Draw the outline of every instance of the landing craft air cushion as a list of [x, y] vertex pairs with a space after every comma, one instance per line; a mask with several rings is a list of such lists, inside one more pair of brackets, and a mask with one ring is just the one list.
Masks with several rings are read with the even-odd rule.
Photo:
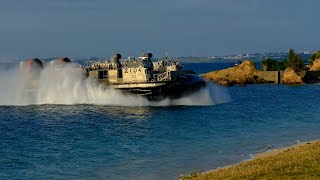
[[[87, 62], [81, 67], [84, 76], [88, 78], [93, 78], [100, 84], [104, 84], [108, 87], [123, 91], [123, 92], [145, 96], [148, 100], [155, 101], [161, 100], [167, 98], [174, 99], [182, 97], [197, 91], [206, 86], [205, 80], [192, 71], [183, 70], [183, 68], [178, 62], [174, 61], [167, 57], [160, 59], [156, 62], [151, 62], [152, 54], [148, 53], [136, 58], [129, 58], [121, 63], [120, 60], [122, 55], [118, 54], [111, 57], [111, 59], [103, 62]], [[38, 59], [33, 59], [20, 64], [21, 71], [28, 72], [32, 76], [38, 76], [43, 68], [42, 62]], [[67, 58], [61, 58], [51, 64], [56, 68], [62, 67], [72, 62]]]

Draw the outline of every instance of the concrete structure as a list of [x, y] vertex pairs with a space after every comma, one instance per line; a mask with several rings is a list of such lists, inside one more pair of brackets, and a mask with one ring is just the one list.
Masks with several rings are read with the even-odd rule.
[[[264, 81], [267, 83], [272, 83], [281, 84], [283, 83], [284, 71], [259, 71], [259, 69], [256, 73], [256, 77], [257, 76], [259, 80]], [[319, 83], [320, 81], [320, 71], [313, 71], [301, 70], [303, 71], [299, 71], [298, 74], [302, 79], [304, 83]]]
[[280, 73], [281, 75], [280, 71], [263, 71], [257, 70], [256, 75], [257, 75], [259, 80], [264, 81], [267, 83], [274, 83], [278, 84], [282, 82], [281, 79], [282, 75], [281, 77]]

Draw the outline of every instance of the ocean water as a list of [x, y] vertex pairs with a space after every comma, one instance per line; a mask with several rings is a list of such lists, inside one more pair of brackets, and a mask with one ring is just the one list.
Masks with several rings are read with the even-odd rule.
[[206, 73], [211, 71], [223, 69], [228, 68], [234, 66], [234, 63], [228, 62], [215, 62], [213, 63], [186, 63], [182, 64], [184, 68], [185, 69], [189, 70], [193, 70], [199, 74]]
[[[2, 93], [0, 100], [5, 100], [0, 107], [0, 179], [176, 179], [183, 173], [189, 173], [193, 171], [203, 171], [232, 164], [252, 158], [253, 154], [271, 149], [290, 145], [320, 138], [320, 113], [319, 109], [320, 95], [320, 85], [291, 86], [277, 85], [250, 85], [243, 87], [236, 86], [226, 88], [213, 85], [207, 90], [212, 94], [204, 99], [210, 99], [211, 104], [200, 99], [208, 93], [197, 94], [189, 99], [183, 99], [178, 103], [167, 102], [158, 104], [146, 103], [138, 98], [123, 96], [112, 91], [92, 90], [80, 85], [76, 88], [82, 90], [88, 94], [95, 93], [100, 93], [108, 97], [104, 99], [104, 103], [93, 98], [88, 98], [85, 93], [65, 101], [61, 93], [59, 101], [42, 101], [38, 99], [35, 103], [20, 103], [16, 99], [12, 102]], [[50, 89], [44, 89], [44, 97], [60, 95]], [[51, 84], [62, 85], [50, 79]], [[80, 102], [75, 99], [85, 96]], [[114, 96], [121, 96], [120, 100]]]

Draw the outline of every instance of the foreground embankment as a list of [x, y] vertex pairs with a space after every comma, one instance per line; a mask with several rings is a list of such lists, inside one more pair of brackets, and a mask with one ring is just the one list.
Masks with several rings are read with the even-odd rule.
[[296, 145], [288, 148], [278, 149], [259, 154], [252, 160], [248, 161], [235, 165], [217, 169], [215, 170], [200, 174], [196, 173], [189, 175], [184, 176], [183, 179], [207, 180], [214, 179], [282, 179], [320, 179], [320, 141], [313, 141], [308, 143], [300, 144]]

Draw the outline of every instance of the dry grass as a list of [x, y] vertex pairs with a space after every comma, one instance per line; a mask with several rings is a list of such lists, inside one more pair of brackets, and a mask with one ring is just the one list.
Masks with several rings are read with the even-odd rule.
[[199, 174], [193, 174], [189, 176], [184, 176], [183, 179], [207, 180], [226, 179], [320, 179], [320, 141], [316, 141], [307, 143], [288, 148], [275, 150], [270, 152], [260, 154], [259, 153], [255, 159], [232, 166], [215, 170], [207, 173]]

